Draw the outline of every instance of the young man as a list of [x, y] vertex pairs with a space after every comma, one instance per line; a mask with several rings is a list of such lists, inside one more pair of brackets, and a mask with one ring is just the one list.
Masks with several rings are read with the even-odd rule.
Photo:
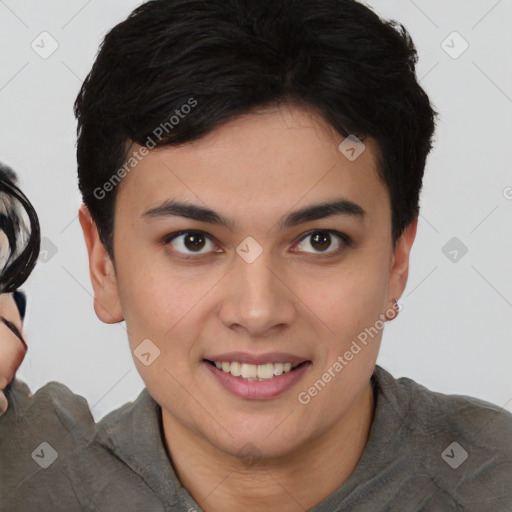
[[147, 387], [138, 398], [94, 424], [85, 400], [58, 383], [47, 384], [30, 399], [26, 385], [15, 379], [8, 393], [9, 407], [0, 420], [1, 510], [296, 511], [502, 511], [512, 508], [512, 415], [495, 405], [470, 397], [435, 393], [407, 378], [396, 379], [376, 363], [384, 324], [397, 315], [397, 301], [406, 286], [410, 252], [416, 233], [422, 177], [434, 129], [435, 112], [415, 76], [416, 52], [405, 28], [380, 20], [370, 9], [352, 0], [214, 0], [157, 0], [145, 3], [109, 33], [77, 99], [79, 182], [84, 201], [79, 214], [87, 248], [97, 316], [107, 324], [125, 320], [134, 361]]

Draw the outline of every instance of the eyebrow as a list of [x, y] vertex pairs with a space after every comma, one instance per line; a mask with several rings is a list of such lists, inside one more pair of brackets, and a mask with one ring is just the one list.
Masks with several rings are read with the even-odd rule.
[[[279, 224], [281, 230], [289, 228], [308, 222], [339, 215], [354, 218], [360, 222], [364, 221], [366, 214], [365, 210], [361, 206], [354, 202], [344, 198], [335, 199], [335, 200], [314, 204], [290, 213], [281, 218]], [[197, 205], [169, 199], [163, 202], [163, 203], [144, 212], [141, 217], [146, 219], [173, 216], [178, 216], [211, 224], [223, 226], [232, 231], [235, 225], [234, 221], [213, 210]]]

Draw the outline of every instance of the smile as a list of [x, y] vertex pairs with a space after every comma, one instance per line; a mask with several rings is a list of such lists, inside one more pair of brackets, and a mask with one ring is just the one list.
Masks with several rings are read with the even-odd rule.
[[254, 364], [237, 361], [214, 361], [204, 358], [203, 366], [222, 389], [240, 398], [254, 400], [273, 399], [283, 394], [298, 383], [312, 365], [312, 361], [292, 362], [273, 362]]
[[300, 365], [288, 362], [286, 363], [269, 363], [257, 365], [238, 362], [226, 362], [208, 361], [210, 364], [215, 365], [218, 369], [237, 377], [251, 381], [257, 381], [268, 380], [294, 370]]

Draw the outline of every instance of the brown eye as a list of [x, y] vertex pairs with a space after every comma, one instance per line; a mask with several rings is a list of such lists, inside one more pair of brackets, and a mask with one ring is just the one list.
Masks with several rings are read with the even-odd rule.
[[183, 241], [183, 245], [188, 249], [194, 251], [199, 250], [203, 248], [205, 244], [205, 237], [201, 234], [196, 233], [192, 233], [186, 235]]
[[[210, 252], [215, 246], [209, 237], [205, 233], [192, 231], [184, 231], [170, 235], [166, 238], [165, 243], [172, 246], [173, 250], [186, 257], [194, 254], [201, 255], [205, 255]], [[208, 250], [202, 250], [206, 248]]]
[[316, 250], [320, 251], [324, 251], [329, 248], [331, 244], [330, 235], [326, 233], [320, 232], [312, 235], [311, 242], [311, 246]]
[[[336, 232], [331, 230], [317, 230], [309, 233], [300, 240], [299, 247], [299, 251], [303, 251], [309, 247], [313, 249], [312, 254], [321, 254], [325, 253], [330, 254], [337, 254], [346, 246], [350, 246], [350, 238], [343, 233]], [[333, 246], [333, 239], [334, 241], [334, 250], [329, 251], [327, 250]], [[305, 241], [309, 239], [309, 243]], [[311, 252], [306, 250], [305, 252]]]

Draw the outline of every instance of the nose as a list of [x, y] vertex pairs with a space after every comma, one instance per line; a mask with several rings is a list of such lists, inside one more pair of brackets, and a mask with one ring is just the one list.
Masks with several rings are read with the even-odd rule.
[[220, 312], [220, 319], [225, 326], [232, 329], [245, 330], [250, 338], [269, 336], [272, 332], [284, 329], [292, 324], [297, 313], [296, 308], [297, 299], [288, 282], [288, 274], [285, 268], [271, 261], [271, 256], [264, 251], [255, 261], [249, 262], [237, 255], [226, 284], [226, 292], [223, 297]]

